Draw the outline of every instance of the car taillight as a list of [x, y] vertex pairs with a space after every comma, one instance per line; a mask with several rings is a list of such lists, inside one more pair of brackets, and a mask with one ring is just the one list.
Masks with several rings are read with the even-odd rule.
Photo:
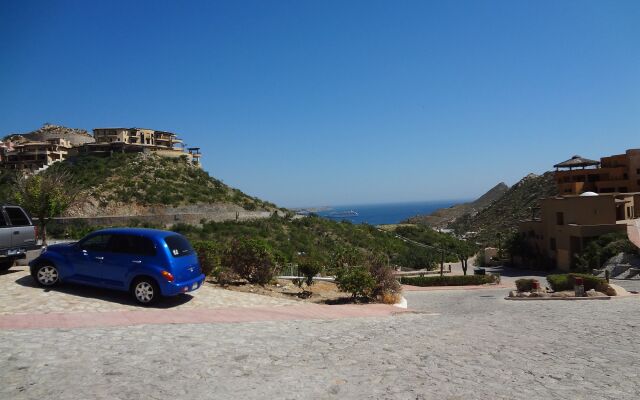
[[163, 270], [161, 273], [162, 275], [167, 281], [172, 282], [174, 281], [174, 277], [170, 272], [166, 271]]
[[34, 225], [34, 236], [36, 241], [36, 243], [39, 237], [39, 231], [37, 225]]

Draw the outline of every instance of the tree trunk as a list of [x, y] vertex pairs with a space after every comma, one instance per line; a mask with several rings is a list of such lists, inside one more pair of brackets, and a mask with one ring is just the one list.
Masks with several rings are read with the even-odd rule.
[[467, 261], [464, 257], [460, 255], [459, 257], [463, 271], [463, 275], [467, 276], [467, 270], [468, 264], [467, 266]]
[[47, 223], [45, 219], [41, 218], [39, 221], [39, 226], [40, 224], [39, 230], [39, 234], [42, 240], [42, 246], [46, 246], [47, 245], [46, 236], [46, 227]]

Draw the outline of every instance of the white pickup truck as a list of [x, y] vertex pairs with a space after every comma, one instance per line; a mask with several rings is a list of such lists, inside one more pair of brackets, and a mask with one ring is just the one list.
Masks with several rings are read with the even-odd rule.
[[28, 214], [21, 207], [12, 205], [6, 205], [2, 204], [0, 207], [0, 272], [7, 270], [12, 267], [17, 259], [25, 258], [28, 250], [36, 249], [40, 247], [37, 243], [37, 233], [36, 228]]

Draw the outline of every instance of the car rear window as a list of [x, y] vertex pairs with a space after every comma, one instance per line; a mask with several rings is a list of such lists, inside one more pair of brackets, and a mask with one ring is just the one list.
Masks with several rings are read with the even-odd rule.
[[21, 208], [15, 207], [5, 207], [5, 210], [9, 218], [11, 225], [16, 226], [27, 226], [31, 225], [31, 224], [27, 216]]
[[194, 253], [194, 250], [186, 238], [180, 235], [173, 235], [165, 238], [165, 241], [168, 246], [171, 253], [174, 257], [179, 257], [189, 255]]
[[155, 246], [152, 241], [148, 238], [141, 236], [134, 235], [114, 234], [111, 238], [108, 245], [109, 251], [116, 253], [120, 253], [145, 256], [154, 256], [156, 253]]

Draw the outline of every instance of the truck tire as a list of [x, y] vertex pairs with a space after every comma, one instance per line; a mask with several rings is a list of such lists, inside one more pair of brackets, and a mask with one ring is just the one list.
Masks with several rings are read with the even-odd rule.
[[10, 269], [10, 268], [14, 266], [15, 260], [13, 259], [9, 260], [6, 260], [0, 261], [0, 272], [4, 272]]

